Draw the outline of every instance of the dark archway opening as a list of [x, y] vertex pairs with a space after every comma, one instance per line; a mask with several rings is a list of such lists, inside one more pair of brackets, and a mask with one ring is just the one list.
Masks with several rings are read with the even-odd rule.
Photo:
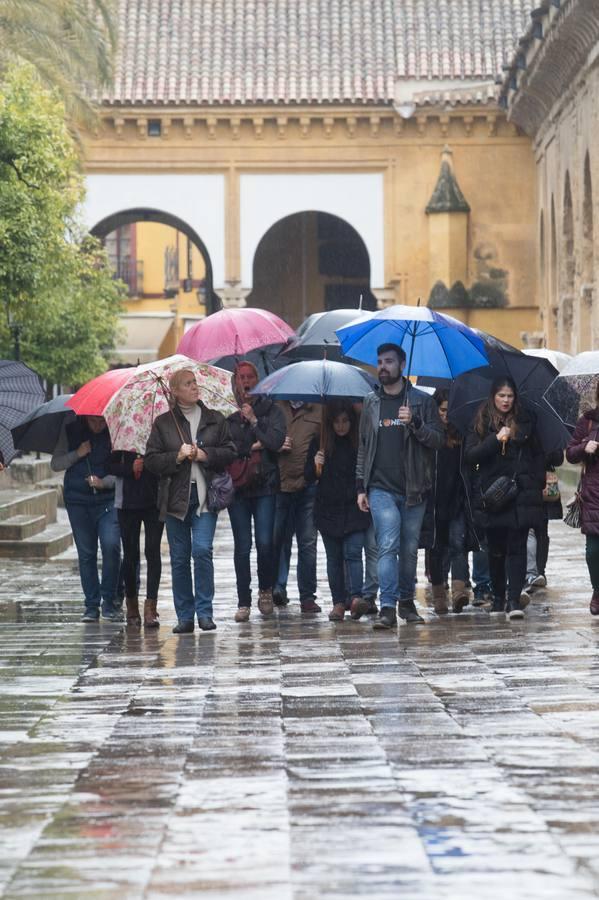
[[[130, 228], [145, 223], [154, 223], [174, 229], [184, 240], [176, 242], [176, 253], [165, 254], [163, 262], [164, 276], [162, 295], [166, 298], [173, 297], [179, 281], [179, 289], [187, 293], [196, 292], [198, 305], [205, 304], [206, 315], [220, 308], [220, 301], [213, 289], [212, 265], [206, 246], [196, 231], [184, 221], [171, 214], [151, 208], [133, 208], [115, 213], [102, 220], [91, 229], [91, 234], [99, 238], [107, 248], [117, 276], [127, 284], [130, 296], [144, 295], [144, 260], [139, 258], [136, 240]], [[204, 270], [199, 278], [193, 278], [191, 246], [195, 248], [202, 258]], [[153, 297], [157, 297], [156, 291], [148, 291]], [[182, 261], [178, 255], [185, 255]]]
[[365, 243], [357, 231], [346, 221], [334, 215], [317, 211], [306, 211], [288, 216], [275, 223], [263, 236], [255, 253], [253, 271], [253, 288], [247, 299], [247, 305], [271, 310], [295, 328], [312, 313], [342, 308], [376, 309], [376, 299], [370, 290], [370, 259]]

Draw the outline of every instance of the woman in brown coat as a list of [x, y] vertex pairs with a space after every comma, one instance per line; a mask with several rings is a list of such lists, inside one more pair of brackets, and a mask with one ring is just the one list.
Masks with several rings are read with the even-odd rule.
[[[173, 633], [191, 633], [194, 629], [194, 613], [202, 630], [213, 630], [216, 626], [213, 620], [214, 575], [213, 558], [213, 541], [218, 514], [209, 509], [207, 503], [208, 487], [215, 474], [222, 471], [236, 457], [236, 449], [231, 439], [228, 423], [222, 414], [207, 407], [199, 400], [199, 390], [194, 373], [190, 370], [180, 370], [173, 374], [168, 385], [175, 401], [173, 409], [155, 419], [146, 449], [145, 464], [149, 471], [160, 477], [159, 498], [161, 518], [165, 518], [171, 562], [174, 602], [178, 620]], [[191, 559], [194, 563], [194, 578], [192, 583]]]

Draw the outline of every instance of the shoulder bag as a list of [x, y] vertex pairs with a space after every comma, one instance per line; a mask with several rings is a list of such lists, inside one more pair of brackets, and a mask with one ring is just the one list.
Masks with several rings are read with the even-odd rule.
[[513, 475], [512, 476], [504, 475], [500, 476], [493, 481], [486, 490], [482, 492], [482, 501], [484, 509], [488, 512], [494, 513], [502, 510], [515, 500], [518, 493], [517, 478], [517, 473], [522, 453], [522, 448], [520, 448]]

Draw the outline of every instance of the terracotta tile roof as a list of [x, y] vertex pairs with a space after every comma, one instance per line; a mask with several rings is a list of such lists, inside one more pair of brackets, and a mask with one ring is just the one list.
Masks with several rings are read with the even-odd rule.
[[534, 0], [119, 0], [120, 53], [117, 62], [113, 89], [103, 96], [103, 102], [117, 104], [210, 104], [385, 103], [394, 100], [396, 80], [437, 81], [494, 80], [512, 56], [519, 36], [527, 29]]

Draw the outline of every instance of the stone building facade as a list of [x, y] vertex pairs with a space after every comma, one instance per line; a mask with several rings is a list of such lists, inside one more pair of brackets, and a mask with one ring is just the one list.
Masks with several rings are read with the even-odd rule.
[[[206, 263], [206, 301], [197, 314], [225, 305], [254, 305], [271, 308], [296, 326], [308, 313], [337, 306], [424, 302], [444, 307], [465, 320], [519, 345], [521, 332], [538, 332], [535, 162], [529, 137], [498, 107], [496, 83], [529, 23], [534, 0], [140, 0], [119, 0], [120, 51], [112, 89], [101, 96], [101, 122], [85, 139], [88, 194], [84, 213], [89, 228], [103, 237], [116, 225], [134, 221], [159, 221], [179, 228], [200, 248]], [[463, 202], [439, 202], [448, 186]], [[181, 321], [172, 324], [175, 336], [186, 324]]]
[[512, 59], [501, 93], [501, 104], [508, 109], [508, 119], [532, 137], [536, 167], [537, 196], [536, 233], [542, 339], [550, 346], [572, 353], [594, 348], [599, 337], [599, 307], [597, 301], [597, 277], [599, 230], [599, 4], [593, 0], [544, 0], [534, 12], [531, 26], [521, 40], [519, 50]]

